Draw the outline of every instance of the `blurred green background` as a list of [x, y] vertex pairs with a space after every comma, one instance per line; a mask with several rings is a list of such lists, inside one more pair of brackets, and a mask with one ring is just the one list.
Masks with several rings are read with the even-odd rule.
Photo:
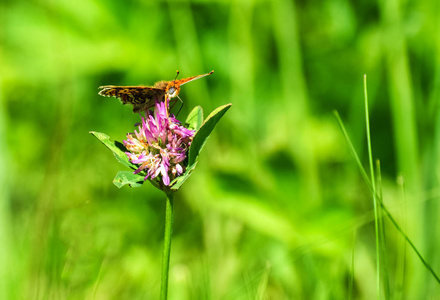
[[[174, 79], [176, 69], [183, 78], [215, 70], [214, 74], [184, 86], [180, 95], [185, 104], [178, 118], [184, 119], [193, 106], [202, 105], [206, 116], [212, 109], [230, 102], [234, 104], [216, 128], [199, 159], [198, 168], [176, 196], [169, 299], [372, 299], [376, 297], [376, 263], [373, 200], [333, 115], [334, 108], [340, 113], [364, 166], [368, 168], [362, 76], [367, 73], [373, 156], [381, 161], [383, 195], [387, 207], [435, 271], [440, 274], [439, 172], [440, 122], [440, 6], [438, 0], [400, 1], [298, 0], [190, 1], [30, 0], [2, 0], [0, 8], [0, 299], [158, 299], [165, 204], [163, 194], [148, 183], [141, 188], [117, 188], [111, 183], [116, 173], [124, 168], [88, 131], [93, 130], [108, 133], [114, 140], [122, 140], [140, 118], [117, 100], [98, 96], [98, 85], [139, 85]], [[440, 294], [439, 286], [391, 224], [386, 220], [387, 273], [381, 279], [381, 296], [389, 294], [394, 299], [423, 299]]]

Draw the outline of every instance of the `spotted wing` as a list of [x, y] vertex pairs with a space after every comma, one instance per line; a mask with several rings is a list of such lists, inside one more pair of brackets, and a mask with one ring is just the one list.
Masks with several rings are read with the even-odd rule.
[[108, 85], [99, 87], [99, 95], [109, 97], [113, 97], [117, 98], [121, 100], [123, 104], [129, 104], [133, 105], [133, 112], [138, 112], [145, 111], [154, 106], [156, 97], [158, 101], [161, 101], [165, 94], [165, 90], [160, 88], [151, 87], [145, 86], [116, 86]]

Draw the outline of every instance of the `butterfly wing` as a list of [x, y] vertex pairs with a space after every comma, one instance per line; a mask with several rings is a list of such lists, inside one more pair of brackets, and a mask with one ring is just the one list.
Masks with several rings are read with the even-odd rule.
[[109, 85], [100, 87], [99, 95], [109, 97], [119, 98], [123, 104], [129, 104], [133, 105], [133, 112], [137, 112], [146, 111], [155, 105], [155, 101], [165, 101], [165, 93], [169, 99], [179, 96], [180, 86], [186, 83], [212, 74], [214, 71], [208, 73], [178, 80], [157, 82], [154, 87], [144, 86], [117, 86]]
[[133, 112], [145, 111], [154, 106], [156, 99], [161, 102], [165, 94], [165, 90], [160, 88], [144, 86], [116, 86], [108, 85], [99, 87], [99, 95], [109, 97], [113, 97], [117, 98], [121, 100], [123, 104], [129, 104], [133, 105]]
[[205, 74], [189, 77], [187, 78], [174, 80], [174, 83], [175, 85], [180, 87], [182, 85], [191, 81], [196, 80], [203, 77], [210, 75], [215, 72], [213, 71], [210, 72]]

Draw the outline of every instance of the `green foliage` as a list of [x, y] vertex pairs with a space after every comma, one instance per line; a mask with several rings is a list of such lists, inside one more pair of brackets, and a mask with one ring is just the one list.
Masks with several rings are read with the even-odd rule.
[[189, 150], [189, 155], [188, 162], [190, 166], [194, 164], [202, 149], [216, 125], [221, 118], [231, 106], [233, 104], [228, 104], [217, 108], [203, 121], [201, 126], [198, 129], [194, 137]]
[[185, 122], [185, 127], [191, 130], [197, 130], [202, 126], [203, 122], [203, 111], [202, 107], [198, 106], [196, 106], [189, 114]]
[[[114, 99], [97, 96], [98, 85], [150, 85], [160, 80], [173, 80], [177, 68], [185, 78], [215, 69], [215, 74], [182, 86], [180, 96], [184, 104], [181, 115], [186, 116], [196, 104], [211, 112], [225, 101], [235, 106], [214, 130], [197, 159], [197, 169], [176, 194], [169, 299], [369, 299], [376, 298], [376, 258], [373, 205], [370, 188], [357, 166], [367, 167], [369, 159], [364, 114], [362, 76], [367, 73], [372, 157], [381, 161], [382, 201], [383, 226], [388, 262], [381, 261], [389, 279], [389, 291], [381, 290], [382, 298], [434, 299], [440, 292], [440, 287], [407, 241], [411, 241], [427, 263], [439, 275], [440, 151], [439, 1], [269, 1], [76, 1], [0, 1], [0, 195], [0, 299], [157, 299], [159, 294], [164, 202], [163, 193], [153, 188], [119, 189], [110, 183], [122, 166], [86, 133], [92, 128], [121, 141], [140, 117]], [[354, 160], [331, 111], [338, 110], [359, 160]], [[194, 129], [202, 125], [202, 111], [196, 108], [186, 122]]]
[[128, 185], [131, 187], [139, 187], [143, 185], [144, 180], [144, 176], [138, 174], [134, 174], [133, 171], [119, 171], [113, 181], [114, 184], [119, 188], [123, 187], [124, 185]]
[[103, 143], [108, 149], [112, 151], [117, 160], [117, 161], [126, 166], [133, 169], [137, 169], [136, 165], [130, 162], [126, 154], [125, 153], [126, 149], [124, 145], [120, 142], [116, 141], [111, 141], [109, 136], [103, 133], [92, 131], [90, 131], [90, 133]]

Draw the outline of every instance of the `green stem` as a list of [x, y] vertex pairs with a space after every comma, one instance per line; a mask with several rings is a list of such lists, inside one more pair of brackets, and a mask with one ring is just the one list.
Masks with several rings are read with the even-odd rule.
[[366, 75], [364, 75], [364, 101], [365, 107], [366, 129], [367, 139], [369, 160], [372, 190], [375, 221], [375, 226], [376, 248], [376, 281], [377, 295], [377, 299], [380, 299], [380, 244], [379, 239], [378, 208], [376, 194], [376, 188], [374, 174], [375, 174], [374, 170], [373, 161], [371, 141], [370, 131], [369, 116], [368, 98], [367, 89], [367, 82]]
[[174, 193], [167, 193], [166, 206], [165, 226], [164, 239], [162, 262], [161, 288], [160, 297], [161, 300], [167, 300], [168, 283], [169, 267], [171, 244], [172, 230], [173, 224], [174, 212], [173, 201], [174, 197]]

